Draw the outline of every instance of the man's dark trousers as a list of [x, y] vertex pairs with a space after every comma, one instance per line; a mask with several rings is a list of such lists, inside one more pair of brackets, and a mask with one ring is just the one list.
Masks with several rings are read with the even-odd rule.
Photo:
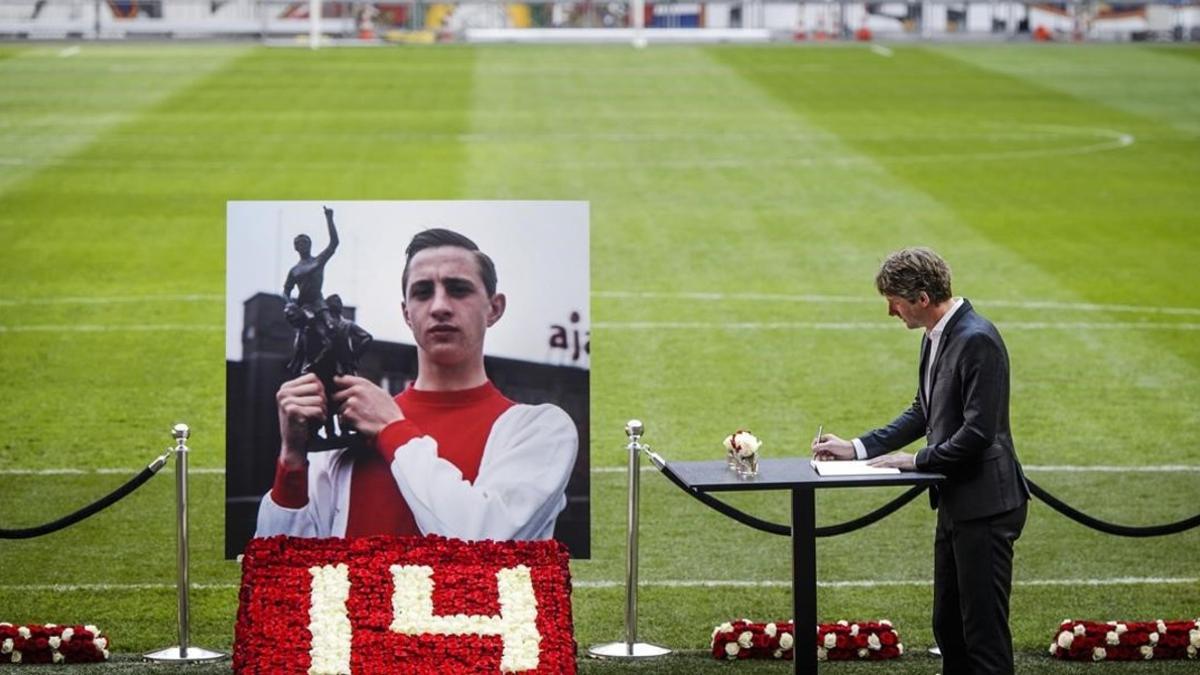
[[1028, 501], [1016, 509], [993, 516], [956, 522], [939, 508], [935, 539], [933, 621], [934, 634], [942, 655], [942, 675], [1011, 675], [1014, 671], [1009, 615], [1013, 554], [1013, 544], [1020, 535], [1026, 520], [1028, 506]]

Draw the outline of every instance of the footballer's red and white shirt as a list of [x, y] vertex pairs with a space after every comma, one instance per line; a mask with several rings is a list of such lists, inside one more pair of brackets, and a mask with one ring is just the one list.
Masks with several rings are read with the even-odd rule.
[[554, 405], [514, 404], [489, 383], [463, 391], [437, 392], [407, 389], [395, 398], [406, 418], [381, 430], [371, 451], [339, 450], [310, 454], [308, 466], [293, 470], [278, 464], [275, 485], [260, 505], [256, 536], [288, 535], [318, 537], [384, 534], [435, 534], [467, 540], [549, 539], [556, 519], [566, 503], [565, 489], [576, 458], [578, 441], [575, 425], [566, 413]]

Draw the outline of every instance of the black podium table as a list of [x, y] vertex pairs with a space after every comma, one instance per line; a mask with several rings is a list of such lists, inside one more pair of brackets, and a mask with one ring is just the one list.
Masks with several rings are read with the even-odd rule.
[[791, 494], [793, 572], [794, 672], [809, 675], [817, 673], [815, 639], [817, 627], [816, 582], [815, 489], [896, 486], [931, 485], [945, 478], [939, 474], [906, 471], [898, 474], [887, 473], [851, 476], [820, 476], [812, 466], [808, 458], [762, 459], [756, 477], [742, 478], [728, 468], [726, 461], [672, 462], [668, 465], [689, 487], [703, 492], [774, 490], [789, 490]]

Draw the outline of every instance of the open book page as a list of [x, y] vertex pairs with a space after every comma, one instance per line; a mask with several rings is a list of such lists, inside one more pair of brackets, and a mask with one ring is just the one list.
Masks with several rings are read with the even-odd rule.
[[822, 476], [840, 476], [886, 474], [899, 474], [900, 470], [896, 468], [886, 468], [869, 466], [866, 460], [823, 461], [813, 460], [811, 466]]

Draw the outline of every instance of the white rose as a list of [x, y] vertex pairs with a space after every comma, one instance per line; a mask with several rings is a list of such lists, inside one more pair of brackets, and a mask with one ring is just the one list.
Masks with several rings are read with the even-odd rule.
[[1049, 647], [1049, 652], [1051, 656], [1055, 656], [1057, 653], [1058, 647], [1056, 643], [1052, 643]]
[[1074, 640], [1074, 636], [1071, 632], [1063, 630], [1059, 635], [1057, 641], [1060, 648], [1065, 649], [1069, 649]]
[[860, 648], [857, 652], [858, 657], [861, 659], [866, 659], [868, 656], [868, 649], [864, 648]]
[[904, 651], [904, 649], [903, 644], [899, 643], [897, 643], [896, 647], [899, 655], [903, 655]]
[[826, 633], [824, 640], [824, 646], [829, 649], [835, 648], [837, 643], [837, 638], [836, 634], [832, 633]]
[[64, 662], [65, 658], [61, 652], [55, 651], [52, 654], [52, 659], [53, 663], [60, 663]]
[[728, 658], [732, 659], [736, 658], [740, 650], [739, 645], [735, 642], [730, 642], [725, 644], [725, 651]]
[[879, 622], [881, 626], [888, 628], [892, 628], [892, 623], [888, 619], [884, 619]]
[[31, 632], [28, 627], [24, 626], [20, 626], [18, 629], [18, 633], [22, 638], [29, 639], [31, 636]]
[[723, 633], [730, 632], [734, 629], [730, 622], [726, 622], [718, 626], [718, 631]]
[[1160, 619], [1156, 621], [1156, 626], [1159, 633], [1167, 633], [1167, 628], [1165, 622]]
[[850, 627], [850, 636], [856, 637], [859, 633], [860, 628], [858, 624], [852, 624]]
[[48, 623], [44, 624], [44, 627], [48, 629], [53, 628], [54, 628], [58, 625], [51, 623]]
[[790, 633], [781, 633], [779, 640], [780, 647], [785, 650], [792, 648], [794, 641], [793, 635]]
[[48, 639], [48, 643], [51, 648], [57, 650], [61, 645], [61, 638], [57, 636], [53, 636]]
[[0, 627], [11, 627], [12, 625], [11, 623], [5, 622], [0, 622]]
[[1092, 655], [1092, 659], [1095, 661], [1100, 661], [1106, 659], [1106, 649], [1099, 647], [1094, 647]]
[[1149, 645], [1142, 645], [1139, 650], [1142, 655], [1144, 659], [1149, 660], [1153, 658], [1153, 647]]
[[1073, 631], [1075, 636], [1081, 636], [1085, 635], [1086, 630], [1083, 624], [1075, 624]]
[[753, 635], [751, 631], [744, 631], [739, 636], [737, 641], [741, 648], [751, 648], [753, 641]]
[[102, 649], [101, 652], [104, 659], [108, 661], [110, 654], [109, 650], [105, 649]]
[[734, 450], [737, 456], [743, 458], [749, 457], [757, 453], [762, 444], [760, 440], [751, 433], [747, 431], [742, 431], [733, 435], [731, 441]]
[[1122, 623], [1118, 623], [1115, 628], [1117, 633], [1121, 634], [1128, 631], [1127, 625]]
[[870, 634], [867, 639], [868, 647], [873, 650], [880, 650], [882, 645], [879, 638], [877, 634]]
[[94, 644], [97, 648], [102, 650], [106, 649], [108, 643], [106, 638], [101, 637], [94, 639]]
[[1114, 631], [1109, 631], [1106, 635], [1106, 640], [1107, 644], [1115, 646], [1119, 644], [1119, 638], [1118, 634]]
[[63, 642], [69, 642], [74, 634], [73, 628], [68, 627], [63, 630], [61, 634], [61, 638]]
[[1187, 654], [1189, 658], [1194, 659], [1197, 657], [1198, 649], [1197, 647], [1189, 645], [1187, 648]]
[[22, 653], [18, 650], [14, 650], [11, 655], [11, 663], [20, 663], [22, 659]]
[[84, 629], [90, 632], [95, 636], [98, 636], [100, 631], [96, 626], [92, 625], [84, 625]]
[[768, 637], [773, 638], [777, 635], [777, 628], [776, 624], [772, 622], [767, 624], [764, 628], [764, 632]]
[[1107, 625], [1114, 626], [1114, 627], [1118, 625], [1118, 622], [1114, 620], [1107, 621]]
[[840, 626], [849, 626], [849, 624], [847, 620], [840, 620], [835, 623]]
[[11, 652], [13, 648], [13, 642], [11, 638], [4, 640], [2, 644], [0, 644], [0, 653], [7, 654]]
[[733, 452], [735, 449], [733, 442], [733, 435], [731, 434], [723, 439], [723, 445], [728, 451]]
[[1148, 635], [1148, 638], [1150, 645], [1156, 645], [1160, 639], [1160, 635], [1156, 632], [1153, 632]]
[[1189, 631], [1189, 640], [1190, 646], [1196, 648], [1200, 648], [1200, 629], [1193, 629]]

